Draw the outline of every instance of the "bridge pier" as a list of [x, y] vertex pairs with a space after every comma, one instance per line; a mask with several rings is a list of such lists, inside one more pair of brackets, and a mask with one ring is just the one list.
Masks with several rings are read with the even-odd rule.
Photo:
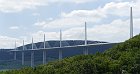
[[[31, 52], [31, 67], [34, 67], [34, 51], [32, 51]], [[32, 40], [32, 50], [34, 49], [33, 37]]]
[[[14, 60], [17, 60], [16, 54], [17, 55], [16, 51], [14, 53]], [[17, 49], [16, 42], [15, 40], [15, 50]]]
[[24, 51], [22, 51], [22, 65], [24, 65]]
[[46, 49], [46, 45], [45, 42], [46, 44], [45, 37], [45, 33], [44, 36], [44, 45], [43, 56], [43, 64], [46, 64], [46, 52], [45, 47]]
[[16, 54], [17, 55], [15, 50], [14, 55], [14, 60], [17, 60]]
[[85, 55], [88, 55], [88, 48], [86, 48], [85, 51], [86, 51]]
[[47, 51], [43, 50], [43, 64], [46, 64], [46, 52]]
[[63, 59], [62, 58], [62, 49], [59, 49], [59, 60]]
[[88, 48], [85, 47], [85, 49], [83, 49], [83, 53], [84, 55], [88, 55]]
[[23, 46], [22, 57], [22, 65], [24, 65], [24, 39], [23, 41]]
[[61, 50], [62, 44], [62, 31], [60, 29], [60, 43], [59, 56], [59, 60], [63, 59], [62, 58], [62, 48]]
[[88, 55], [88, 48], [86, 47], [88, 43], [87, 42], [87, 23], [85, 21], [85, 44], [84, 55]]
[[34, 51], [31, 51], [31, 67], [34, 67]]

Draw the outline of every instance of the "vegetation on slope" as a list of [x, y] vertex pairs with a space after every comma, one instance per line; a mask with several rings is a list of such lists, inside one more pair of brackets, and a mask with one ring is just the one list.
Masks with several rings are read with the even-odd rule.
[[68, 58], [64, 59], [60, 61], [51, 62], [45, 65], [43, 65], [33, 68], [24, 68], [20, 70], [13, 70], [4, 72], [0, 72], [2, 74], [129, 74], [127, 73], [134, 74], [140, 74], [140, 35], [138, 35], [133, 38], [125, 42], [121, 43], [114, 47], [108, 50], [103, 53], [97, 53], [94, 55], [86, 55], [88, 56], [81, 55]]

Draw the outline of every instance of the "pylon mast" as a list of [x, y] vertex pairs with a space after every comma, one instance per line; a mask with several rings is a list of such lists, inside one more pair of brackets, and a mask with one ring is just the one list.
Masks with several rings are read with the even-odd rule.
[[130, 38], [134, 37], [133, 36], [133, 16], [132, 7], [130, 7]]
[[[62, 31], [60, 29], [60, 46], [61, 48], [62, 46]], [[59, 60], [63, 59], [62, 58], [62, 49], [60, 48], [59, 51]]]
[[[35, 66], [34, 65], [34, 51], [32, 51], [31, 52], [31, 67]], [[32, 40], [32, 50], [34, 49], [33, 37]]]
[[46, 54], [45, 47], [46, 49], [45, 38], [45, 33], [44, 36], [44, 45], [43, 56], [43, 64], [47, 63], [46, 62]]

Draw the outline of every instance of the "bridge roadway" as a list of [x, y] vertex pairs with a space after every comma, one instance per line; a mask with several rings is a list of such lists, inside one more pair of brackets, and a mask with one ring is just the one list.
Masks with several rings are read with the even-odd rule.
[[46, 48], [41, 48], [33, 49], [21, 50], [11, 50], [11, 52], [15, 52], [28, 51], [32, 51], [45, 50], [53, 50], [58, 49], [69, 48], [82, 47], [95, 46], [103, 45], [116, 44], [120, 44], [118, 43], [98, 43], [96, 44], [92, 44], [84, 45], [80, 45], [70, 46], [58, 47]]

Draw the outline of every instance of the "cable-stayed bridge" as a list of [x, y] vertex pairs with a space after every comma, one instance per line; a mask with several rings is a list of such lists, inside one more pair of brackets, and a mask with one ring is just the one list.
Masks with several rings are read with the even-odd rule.
[[[87, 45], [83, 45], [85, 41], [83, 40], [76, 40], [72, 41], [73, 40], [69, 41], [62, 41], [62, 47], [59, 47], [60, 41], [49, 42], [45, 41], [45, 43], [50, 44], [51, 44], [51, 45], [45, 48], [43, 48], [42, 44], [44, 44], [44, 42], [37, 44], [36, 43], [28, 45], [26, 45], [19, 47], [15, 50], [11, 50], [13, 53], [14, 51], [15, 57], [15, 59], [16, 61], [18, 56], [22, 56], [21, 58], [22, 62], [22, 66], [23, 65], [26, 63], [23, 61], [27, 60], [25, 59], [27, 56], [25, 55], [31, 55], [29, 56], [28, 57], [28, 58], [32, 59], [29, 61], [33, 61], [31, 62], [32, 64], [30, 65], [34, 66], [34, 63], [36, 62], [34, 62], [37, 57], [36, 57], [39, 52], [40, 54], [38, 55], [42, 56], [39, 58], [42, 58], [42, 63], [45, 64], [47, 60], [47, 57], [55, 57], [57, 59], [61, 59], [63, 58], [72, 56], [77, 55], [82, 55], [82, 54], [84, 55], [93, 54], [97, 52], [101, 52], [105, 51], [105, 50], [110, 48], [115, 45], [117, 44], [115, 43], [100, 42], [98, 41], [87, 41]], [[33, 45], [33, 49], [32, 50], [32, 45]], [[40, 44], [40, 46], [38, 45]], [[24, 47], [24, 51], [23, 49]], [[55, 44], [56, 43], [58, 44]], [[55, 45], [52, 45], [53, 44]], [[18, 54], [15, 54], [16, 53]], [[20, 52], [20, 55], [19, 54]]]
[[[40, 48], [39, 46], [38, 48], [36, 43], [34, 43], [33, 37], [32, 40], [32, 44], [31, 42], [30, 47], [27, 48], [24, 44], [24, 39], [23, 42], [23, 46], [19, 47], [22, 49], [19, 50], [16, 46], [16, 41], [15, 44], [15, 49], [10, 51], [13, 52], [14, 52], [14, 60], [16, 60], [17, 56], [17, 52], [21, 52], [22, 58], [21, 57], [22, 61], [22, 65], [24, 65], [25, 64], [24, 59], [25, 61], [24, 57], [25, 59], [25, 55], [24, 53], [28, 51], [32, 52], [30, 54], [31, 63], [30, 64], [32, 68], [34, 65], [34, 60], [35, 52], [38, 51], [42, 51], [42, 57], [43, 55], [42, 59], [42, 63], [45, 64], [46, 62], [46, 55], [50, 53], [48, 51], [58, 50], [55, 52], [58, 52], [58, 59], [60, 60], [65, 57], [62, 55], [66, 52], [63, 51], [70, 51], [65, 49], [69, 49], [73, 50], [72, 54], [73, 53], [77, 50], [80, 52], [82, 52], [82, 54], [87, 55], [88, 55], [90, 50], [89, 49], [95, 50], [94, 47], [100, 46], [97, 48], [99, 49], [96, 49], [96, 52], [98, 52], [101, 45], [102, 48], [102, 45], [106, 46], [111, 45], [113, 45], [105, 49], [99, 50], [102, 51], [103, 51], [107, 49], [112, 47], [114, 45], [118, 43], [109, 43], [105, 42], [93, 41], [95, 42], [89, 41], [87, 39], [87, 27], [85, 22], [85, 32], [84, 30], [85, 34], [84, 36], [85, 38], [86, 39], [81, 42], [79, 40], [79, 43], [73, 43], [73, 45], [70, 45], [70, 42], [62, 40], [62, 32], [60, 29], [60, 39], [57, 44], [54, 43], [52, 48], [51, 46], [45, 39], [46, 39], [45, 37], [45, 33], [44, 35], [44, 42], [41, 43]], [[78, 53], [77, 54], [78, 56]]]
[[[62, 32], [60, 29], [60, 35], [59, 46], [57, 47], [50, 47], [50, 45], [46, 42], [45, 37], [45, 33], [44, 36], [44, 42], [42, 46], [44, 47], [40, 48], [37, 48], [34, 42], [33, 37], [32, 39], [31, 48], [25, 50], [24, 39], [23, 42], [22, 50], [18, 50], [16, 46], [16, 42], [15, 45], [15, 49], [10, 51], [13, 52], [14, 52], [14, 58], [16, 61], [16, 55], [17, 57], [16, 53], [19, 52], [23, 53], [22, 54], [22, 65], [23, 65], [26, 63], [24, 62], [25, 58], [24, 60], [25, 56], [24, 58], [25, 54], [24, 53], [28, 51], [32, 52], [31, 53], [31, 58], [30, 56], [31, 62], [30, 64], [32, 68], [34, 65], [34, 55], [35, 57], [34, 53], [37, 51], [42, 51], [42, 57], [43, 55], [42, 59], [42, 63], [45, 64], [46, 62], [46, 55], [50, 53], [46, 53], [49, 51], [52, 51], [57, 50], [58, 54], [58, 59], [61, 60], [64, 56], [62, 55], [66, 53], [63, 52], [67, 51], [69, 51], [64, 49], [70, 49], [72, 50], [73, 48], [73, 54], [74, 52], [80, 50], [77, 48], [81, 48], [81, 51], [78, 52], [82, 52], [84, 55], [88, 55], [91, 51], [92, 48], [92, 50], [96, 50], [97, 53], [98, 51], [99, 50], [104, 46], [112, 45], [110, 48], [114, 45], [119, 44], [117, 43], [105, 43], [107, 42], [103, 43], [105, 42], [98, 43], [88, 44], [87, 33], [87, 26], [85, 21], [85, 28], [84, 32], [85, 32], [84, 38], [85, 36], [84, 44], [71, 46], [67, 42], [63, 41], [62, 36]], [[130, 9], [130, 38], [134, 37], [133, 36], [133, 23], [132, 10], [132, 6]], [[94, 49], [94, 47], [98, 47], [98, 49]], [[103, 51], [107, 49], [109, 48], [104, 49]]]

